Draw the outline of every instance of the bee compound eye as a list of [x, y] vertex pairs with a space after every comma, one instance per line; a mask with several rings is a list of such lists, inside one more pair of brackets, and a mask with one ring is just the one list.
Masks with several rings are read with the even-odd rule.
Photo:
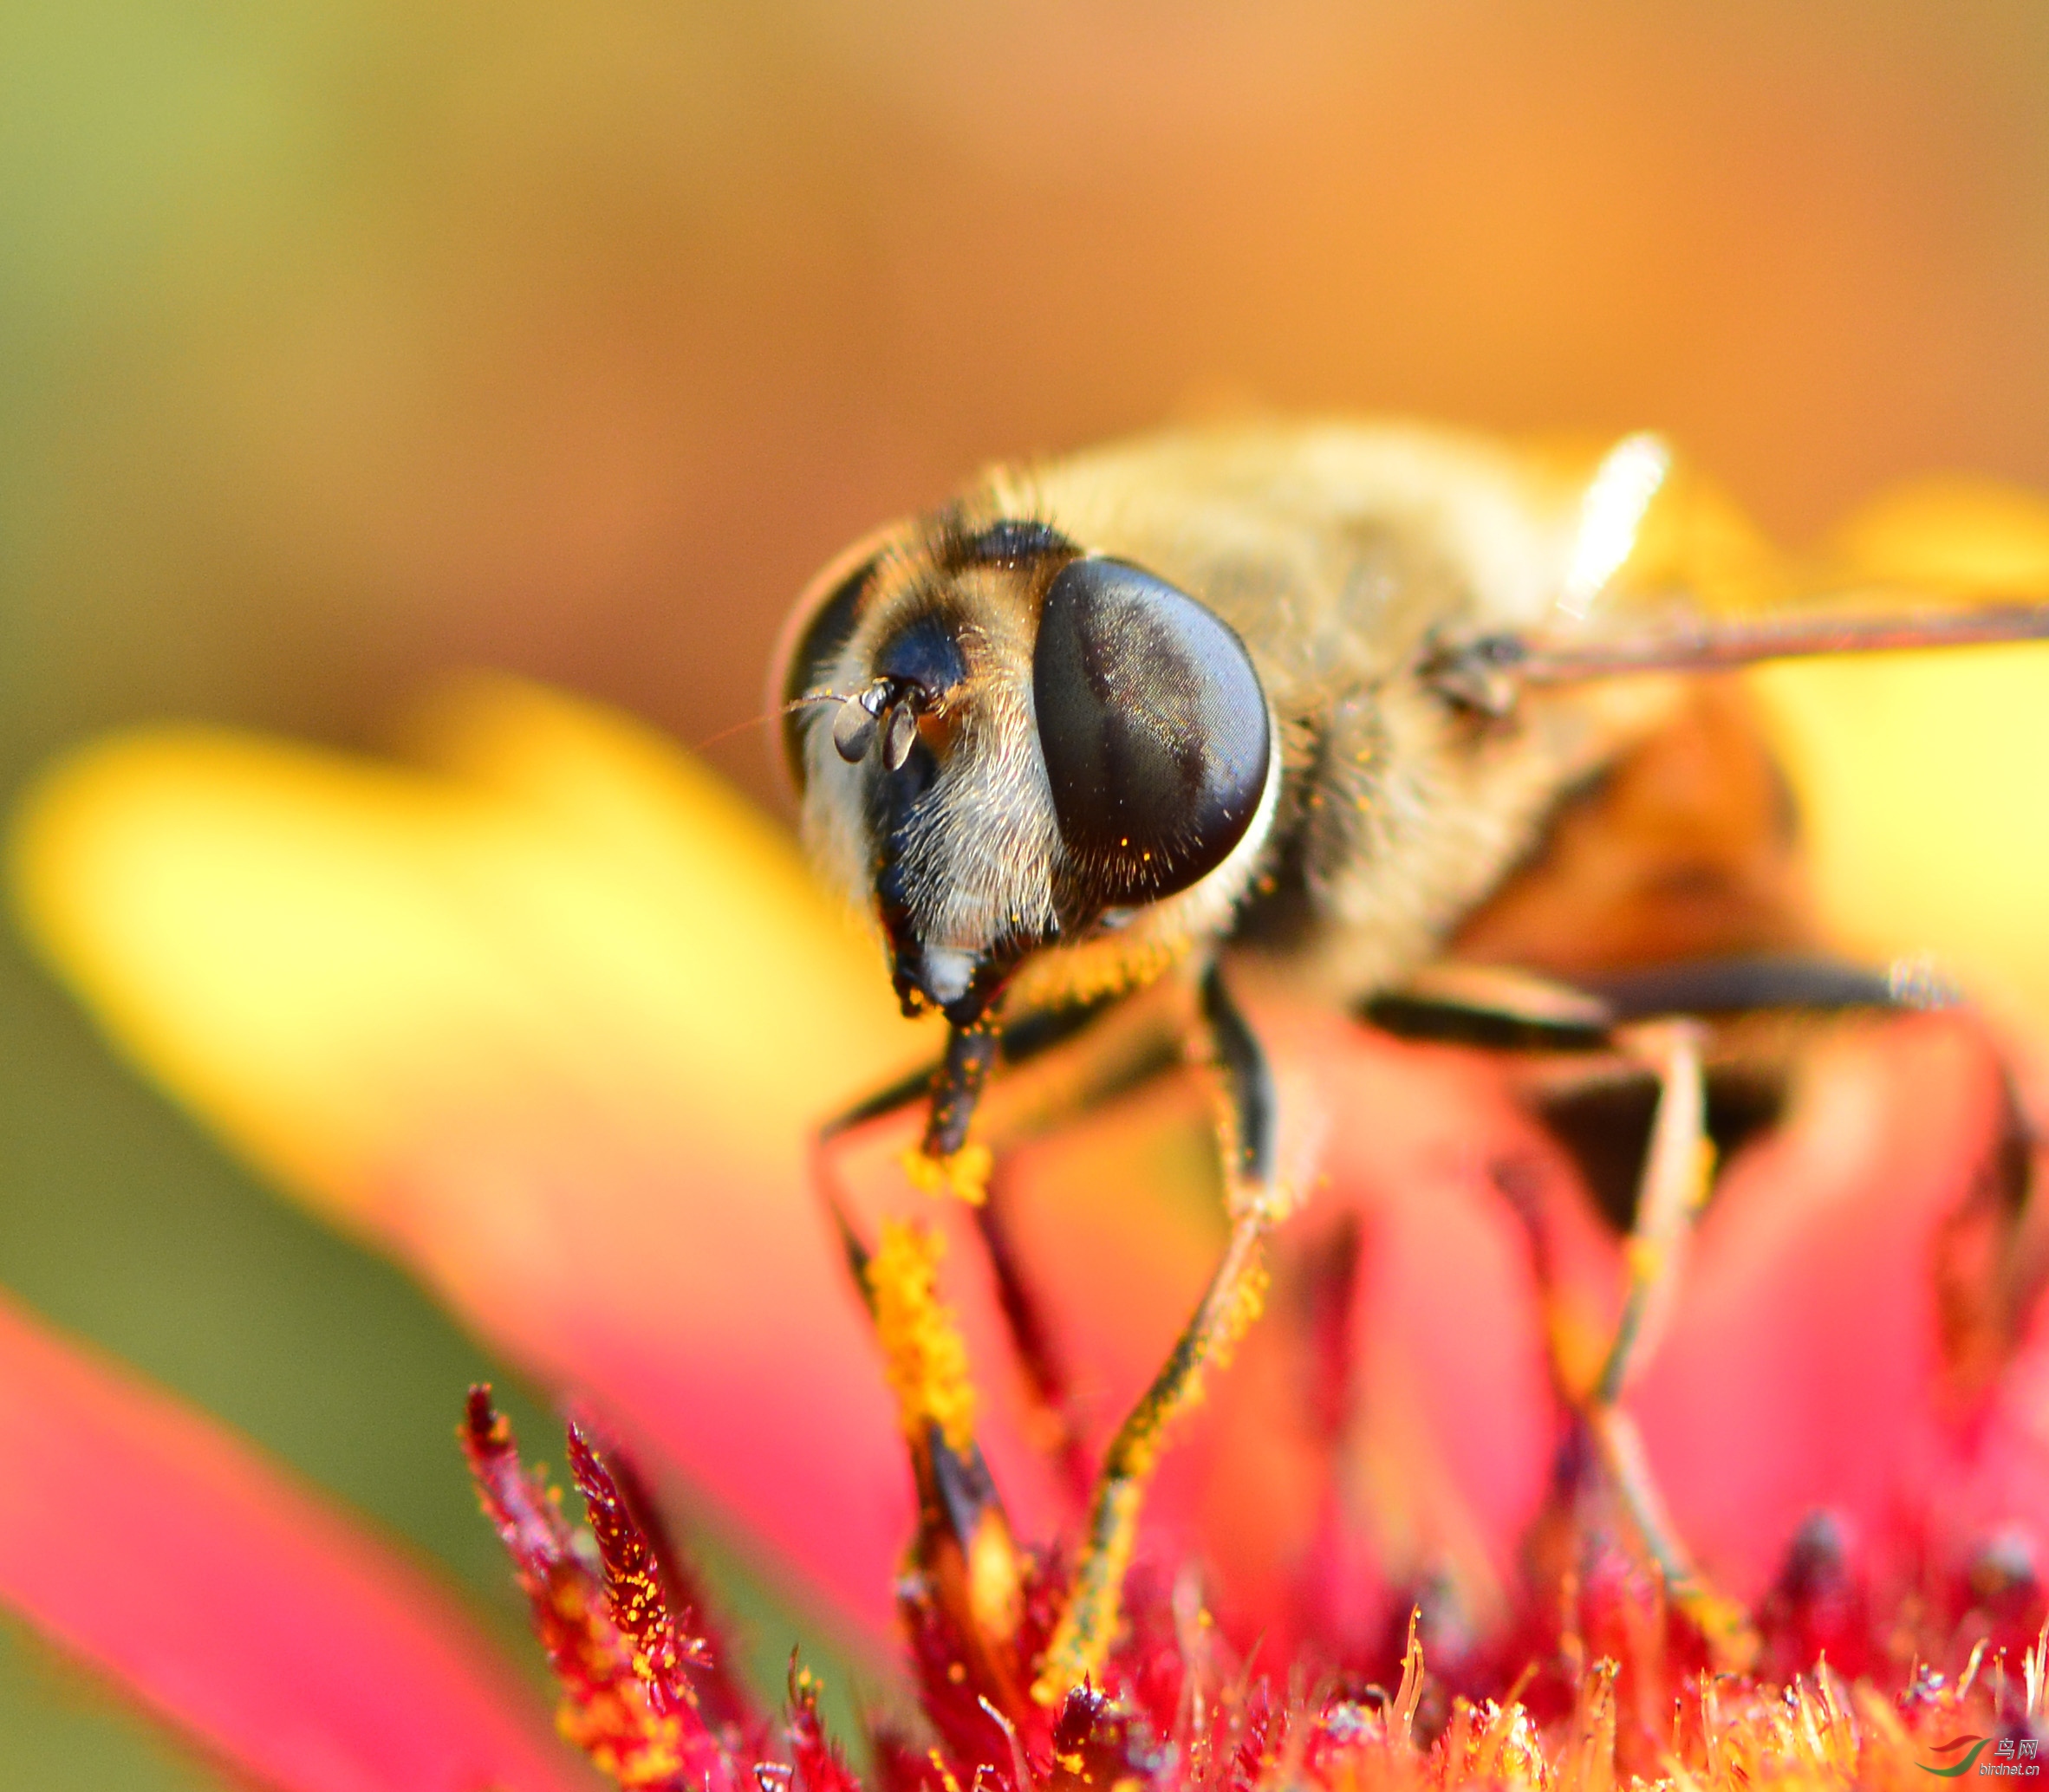
[[1061, 833], [1089, 896], [1107, 906], [1159, 899], [1187, 887], [1222, 862], [1240, 841], [1257, 810], [1270, 769], [1270, 720], [1263, 690], [1241, 640], [1220, 619], [1188, 595], [1140, 568], [1108, 559], [1083, 559], [1064, 568], [1047, 588], [1034, 655], [1033, 689], [1038, 731]]

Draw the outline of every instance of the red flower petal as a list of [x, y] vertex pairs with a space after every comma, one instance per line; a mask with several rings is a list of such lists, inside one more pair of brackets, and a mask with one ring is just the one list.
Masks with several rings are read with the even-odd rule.
[[543, 1792], [585, 1783], [549, 1735], [535, 1699], [450, 1599], [413, 1568], [205, 1420], [88, 1358], [10, 1308], [0, 1305], [0, 1596], [258, 1782], [292, 1792]]
[[[628, 727], [535, 693], [498, 689], [457, 708], [435, 775], [407, 775], [222, 737], [164, 737], [104, 747], [47, 783], [23, 828], [23, 888], [42, 938], [133, 1050], [253, 1155], [409, 1262], [484, 1334], [552, 1380], [590, 1388], [631, 1438], [660, 1450], [795, 1574], [878, 1636], [911, 1503], [872, 1345], [808, 1191], [801, 1143], [815, 1119], [897, 1068], [916, 1037], [890, 1013], [880, 968], [832, 927], [786, 850], [699, 775]], [[1297, 1224], [1311, 1236], [1352, 1214], [1360, 1229], [1351, 1322], [1360, 1364], [1342, 1446], [1314, 1437], [1299, 1339], [1262, 1327], [1196, 1432], [1224, 1455], [1200, 1520], [1200, 1449], [1168, 1456], [1155, 1520], [1202, 1527], [1255, 1588], [1291, 1574], [1332, 1448], [1361, 1550], [1343, 1596], [1361, 1611], [1448, 1560], [1482, 1602], [1513, 1572], [1513, 1538], [1542, 1492], [1555, 1414], [1525, 1230], [1534, 1217], [1567, 1295], [1551, 1314], [1571, 1354], [1597, 1343], [1614, 1302], [1614, 1242], [1590, 1233], [1558, 1157], [1506, 1098], [1499, 1077], [1452, 1055], [1404, 1051], [1329, 1018], [1275, 1023], [1290, 1075], [1330, 1116], [1329, 1185]], [[1931, 1299], [1915, 1269], [1955, 1188], [1959, 1143], [1997, 1085], [1986, 1056], [1918, 1133], [1902, 1100], [1942, 1086], [1903, 1046], [1877, 1109], [1809, 1123], [1734, 1174], [1710, 1216], [1685, 1302], [1636, 1401], [1682, 1529], [1746, 1591], [1768, 1580], [1808, 1504], [1825, 1502], [1878, 1524], [1908, 1487], [1926, 1377], [1900, 1339], [1923, 1340]], [[1167, 1154], [1127, 1129], [1129, 1113], [1024, 1155], [1015, 1224], [1099, 1441], [1164, 1352], [1215, 1251], [1213, 1200], [1199, 1122]], [[987, 1399], [980, 1438], [1023, 1535], [1048, 1534], [1058, 1484], [1033, 1451], [992, 1292], [965, 1237], [948, 1280]], [[1259, 1562], [1237, 1518], [1262, 1476], [1271, 1506]], [[2025, 1451], [2001, 1484], [2036, 1485]], [[1844, 1341], [1879, 1331], [1868, 1362]]]

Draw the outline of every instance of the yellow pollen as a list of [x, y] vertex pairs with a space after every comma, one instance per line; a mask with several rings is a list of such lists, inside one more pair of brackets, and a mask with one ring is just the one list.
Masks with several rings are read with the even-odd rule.
[[1044, 1651], [1030, 1696], [1044, 1708], [1053, 1708], [1085, 1679], [1100, 1679], [1118, 1629], [1122, 1584], [1135, 1545], [1138, 1517], [1145, 1492], [1142, 1480], [1135, 1479], [1100, 1494], [1093, 1541], [1097, 1545], [1083, 1564], [1082, 1576]]
[[992, 1155], [985, 1146], [970, 1143], [956, 1152], [943, 1157], [930, 1156], [914, 1146], [905, 1152], [902, 1160], [907, 1177], [920, 1191], [932, 1196], [951, 1196], [973, 1206], [980, 1206], [986, 1198], [987, 1185], [992, 1165]]
[[943, 1248], [940, 1237], [928, 1227], [885, 1220], [879, 1245], [865, 1271], [890, 1385], [898, 1399], [901, 1426], [914, 1443], [936, 1424], [950, 1449], [964, 1453], [972, 1444], [975, 1399], [964, 1341], [955, 1320], [936, 1293], [936, 1266]]
[[1687, 1210], [1689, 1214], [1697, 1212], [1704, 1206], [1712, 1190], [1717, 1156], [1716, 1147], [1712, 1139], [1703, 1136], [1694, 1141], [1694, 1158], [1690, 1171]]
[[1262, 1313], [1271, 1276], [1263, 1263], [1252, 1267], [1233, 1290], [1230, 1302], [1221, 1320], [1210, 1359], [1210, 1366], [1220, 1370], [1228, 1366], [1238, 1345]]

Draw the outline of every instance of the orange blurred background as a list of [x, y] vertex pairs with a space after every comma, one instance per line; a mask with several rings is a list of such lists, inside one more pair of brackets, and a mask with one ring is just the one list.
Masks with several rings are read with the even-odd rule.
[[[1049, 449], [1218, 406], [1410, 412], [1505, 429], [1664, 427], [1780, 536], [1797, 541], [1889, 478], [1956, 466], [2049, 489], [2049, 11], [2037, 0], [1662, 0], [1097, 4], [513, 3], [83, 0], [0, 10], [0, 774], [10, 788], [62, 743], [125, 721], [192, 714], [365, 741], [438, 672], [478, 664], [520, 669], [621, 702], [696, 743], [755, 714], [774, 631], [804, 577], [855, 533], [938, 496], [980, 458]], [[485, 1364], [403, 1283], [275, 1204], [117, 1066], [11, 945], [0, 962], [0, 1282], [240, 1425], [485, 1589], [504, 1580], [446, 1443], [454, 1388]], [[41, 1786], [203, 1784], [191, 1763], [154, 1752], [0, 1633], [0, 1748]], [[712, 762], [759, 795], [771, 792], [764, 730], [712, 743]]]
[[[938, 495], [981, 458], [1059, 447], [1220, 403], [1419, 412], [1496, 427], [1666, 427], [1777, 530], [1799, 537], [1888, 477], [1950, 464], [2049, 486], [2049, 15], [2037, 3], [1265, 4], [371, 6], [23, 8], [7, 33], [10, 398], [3, 419], [11, 730], [45, 741], [131, 715], [200, 711], [354, 736], [443, 666], [510, 664], [622, 700], [693, 740], [751, 714], [775, 625], [806, 574], [855, 531]], [[758, 789], [764, 751], [747, 738], [713, 756]]]

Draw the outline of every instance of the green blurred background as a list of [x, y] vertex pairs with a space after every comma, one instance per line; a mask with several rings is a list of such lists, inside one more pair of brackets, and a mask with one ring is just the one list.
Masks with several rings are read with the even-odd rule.
[[[10, 789], [67, 741], [139, 719], [201, 715], [363, 743], [439, 672], [478, 664], [519, 668], [626, 704], [691, 743], [751, 717], [782, 610], [813, 566], [872, 523], [933, 497], [972, 464], [1227, 405], [1412, 411], [1496, 427], [1668, 427], [1779, 534], [1797, 539], [1889, 477], [1962, 466], [2049, 489], [2049, 21], [2041, 0], [1672, 0], [1095, 4], [450, 3], [0, 3], [0, 780]], [[463, 1484], [450, 1433], [459, 1387], [490, 1366], [404, 1282], [273, 1200], [116, 1063], [12, 945], [0, 950], [0, 1282], [229, 1419], [442, 1562], [510, 1626], [503, 1568]], [[19, 1634], [0, 1630], [0, 1777], [20, 1788], [196, 1787], [208, 1776]], [[715, 763], [770, 802], [764, 740], [750, 730], [712, 746]]]

